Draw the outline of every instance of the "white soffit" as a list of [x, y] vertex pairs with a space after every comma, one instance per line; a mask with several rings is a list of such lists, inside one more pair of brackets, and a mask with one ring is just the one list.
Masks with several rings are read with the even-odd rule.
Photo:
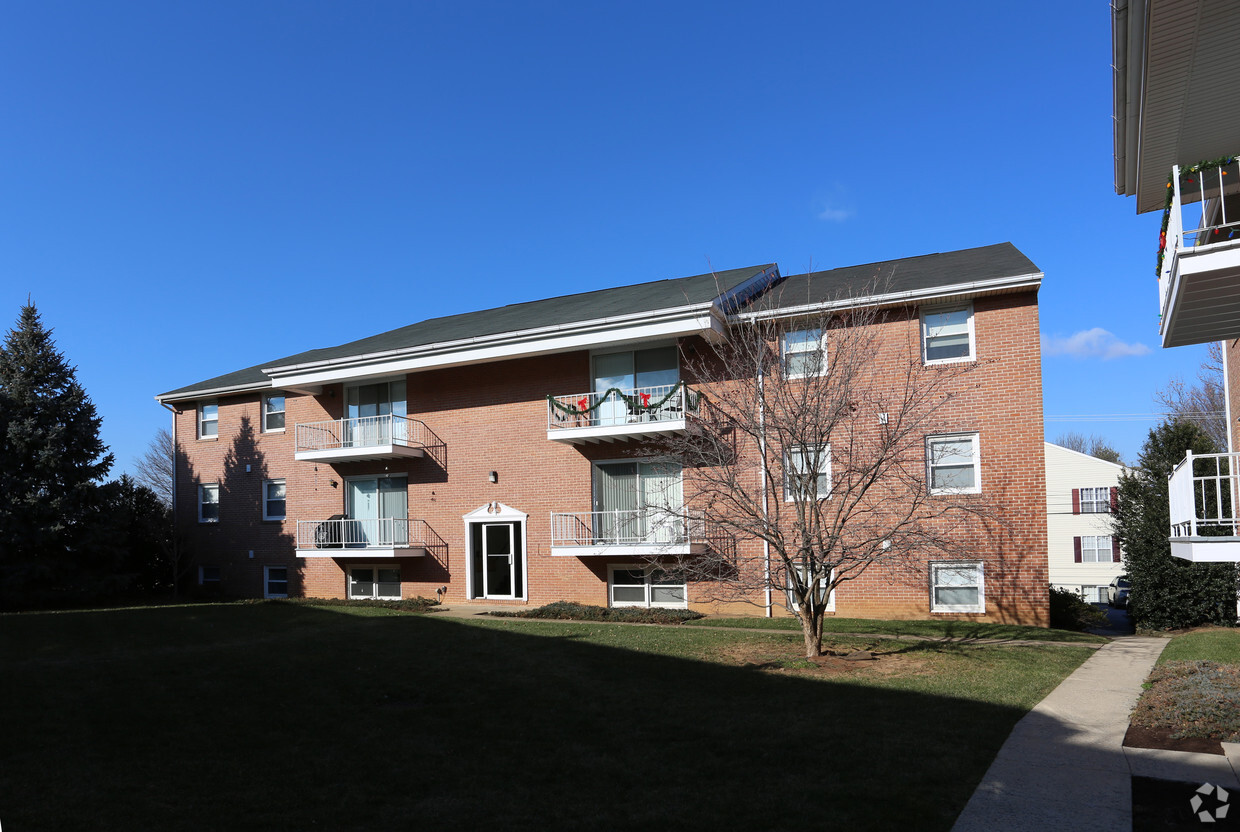
[[[1240, 154], [1240, 108], [1234, 101], [1240, 86], [1240, 0], [1148, 0], [1148, 23], [1145, 29], [1143, 86], [1141, 98], [1136, 192], [1138, 214], [1164, 208], [1167, 182], [1173, 164], [1187, 165], [1224, 156]], [[1132, 62], [1142, 56], [1130, 44], [1128, 73], [1142, 70]], [[1132, 3], [1129, 14], [1139, 11], [1141, 5]]]

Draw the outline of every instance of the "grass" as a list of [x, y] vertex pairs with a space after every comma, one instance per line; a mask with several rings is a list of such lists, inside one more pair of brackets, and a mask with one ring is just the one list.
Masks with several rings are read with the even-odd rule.
[[1190, 661], [1207, 660], [1222, 663], [1231, 663], [1240, 664], [1240, 630], [1223, 628], [1208, 628], [1174, 636], [1159, 657], [1159, 664], [1171, 661]]
[[839, 638], [839, 647], [877, 650], [878, 662], [805, 663], [797, 640], [785, 633], [496, 619], [462, 621], [385, 609], [281, 604], [218, 605], [0, 616], [0, 731], [6, 758], [0, 769], [0, 822], [15, 829], [391, 829], [415, 824], [444, 828], [566, 829], [595, 827], [701, 829], [818, 827], [948, 829], [1015, 722], [1093, 651], [1077, 646], [986, 646]]
[[[1040, 641], [1055, 641], [1071, 643], [1104, 643], [1111, 640], [1105, 637], [1076, 631], [952, 620], [879, 620], [829, 617], [824, 620], [824, 633], [856, 633], [918, 636], [936, 638], [1021, 640]], [[685, 622], [690, 626], [783, 630], [800, 632], [800, 620], [790, 617], [767, 618], [757, 617], [723, 618], [708, 617], [694, 622]]]

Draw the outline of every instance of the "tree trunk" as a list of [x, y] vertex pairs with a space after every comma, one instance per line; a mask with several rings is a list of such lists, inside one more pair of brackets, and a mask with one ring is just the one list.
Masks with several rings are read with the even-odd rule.
[[822, 612], [817, 610], [808, 610], [803, 606], [798, 612], [802, 628], [806, 658], [815, 658], [821, 655], [822, 635]]

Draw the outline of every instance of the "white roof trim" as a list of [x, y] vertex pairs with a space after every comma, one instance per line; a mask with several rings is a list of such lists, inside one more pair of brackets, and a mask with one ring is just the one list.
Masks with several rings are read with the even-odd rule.
[[837, 309], [844, 309], [862, 306], [886, 306], [907, 303], [960, 298], [1002, 290], [1011, 291], [1023, 288], [1039, 288], [1044, 276], [1042, 272], [1033, 273], [908, 291], [859, 296], [739, 314], [735, 317], [741, 320], [754, 320], [789, 317]]
[[273, 387], [272, 381], [268, 380], [264, 382], [253, 382], [248, 384], [179, 392], [158, 395], [153, 398], [160, 403], [197, 400], [218, 395], [265, 390]]

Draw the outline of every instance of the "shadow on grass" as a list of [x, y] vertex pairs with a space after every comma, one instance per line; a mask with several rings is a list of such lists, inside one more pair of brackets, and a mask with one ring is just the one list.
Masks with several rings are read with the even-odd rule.
[[[15, 829], [389, 829], [415, 825], [457, 829], [744, 828], [948, 829], [1023, 710], [960, 698], [779, 676], [667, 655], [682, 642], [761, 636], [582, 625], [475, 623], [383, 612], [367, 616], [303, 605], [232, 605], [6, 617], [0, 630], [0, 709], [6, 761], [0, 769], [0, 822]], [[637, 629], [654, 653], [597, 643]]]

